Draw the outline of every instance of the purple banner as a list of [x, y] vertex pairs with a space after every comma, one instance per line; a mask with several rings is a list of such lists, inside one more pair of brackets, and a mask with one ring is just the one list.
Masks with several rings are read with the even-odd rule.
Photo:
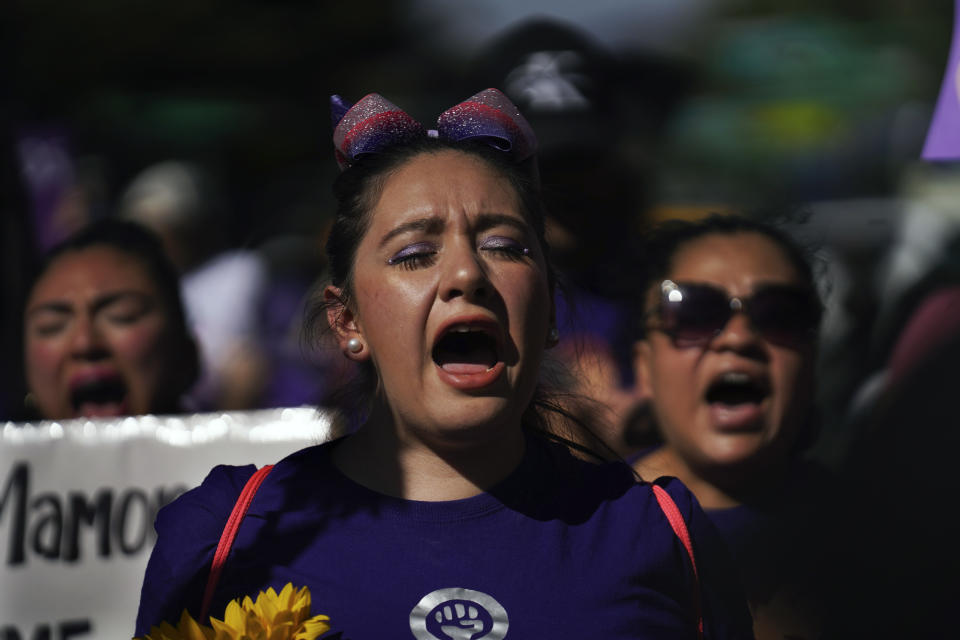
[[958, 85], [958, 72], [960, 72], [960, 0], [956, 0], [954, 16], [954, 28], [950, 53], [937, 105], [922, 153], [922, 158], [929, 160], [960, 160], [960, 85]]

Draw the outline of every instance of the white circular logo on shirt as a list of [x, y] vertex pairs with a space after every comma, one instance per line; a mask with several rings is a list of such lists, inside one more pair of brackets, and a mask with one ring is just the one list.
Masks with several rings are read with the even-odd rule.
[[483, 592], [462, 588], [447, 588], [434, 591], [424, 596], [411, 612], [409, 625], [416, 640], [500, 640], [505, 637], [508, 629], [508, 617], [504, 608], [491, 596]]

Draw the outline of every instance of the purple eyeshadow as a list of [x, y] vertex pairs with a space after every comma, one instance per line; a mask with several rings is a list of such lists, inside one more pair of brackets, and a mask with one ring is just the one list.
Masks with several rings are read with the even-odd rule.
[[482, 249], [505, 250], [511, 250], [525, 256], [530, 255], [530, 249], [519, 242], [511, 238], [503, 236], [491, 236], [485, 240], [481, 246]]
[[414, 256], [434, 253], [435, 249], [431, 243], [421, 242], [405, 247], [387, 260], [388, 264], [392, 265]]

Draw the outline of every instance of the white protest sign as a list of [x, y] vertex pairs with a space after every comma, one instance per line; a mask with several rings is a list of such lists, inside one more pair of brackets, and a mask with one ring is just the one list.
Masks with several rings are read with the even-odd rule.
[[77, 420], [28, 424], [6, 423], [0, 427], [0, 640], [38, 640], [130, 638], [133, 632], [142, 578], [155, 537], [153, 523], [157, 510], [182, 492], [199, 484], [215, 464], [270, 464], [300, 448], [329, 440], [332, 436], [330, 417], [310, 407], [247, 412], [180, 416], [142, 416], [117, 419]]

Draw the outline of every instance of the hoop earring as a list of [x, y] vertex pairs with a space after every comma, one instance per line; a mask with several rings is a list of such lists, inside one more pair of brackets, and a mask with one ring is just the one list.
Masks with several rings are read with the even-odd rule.
[[361, 340], [357, 338], [350, 338], [347, 342], [347, 348], [351, 353], [356, 354], [363, 350], [363, 344]]

